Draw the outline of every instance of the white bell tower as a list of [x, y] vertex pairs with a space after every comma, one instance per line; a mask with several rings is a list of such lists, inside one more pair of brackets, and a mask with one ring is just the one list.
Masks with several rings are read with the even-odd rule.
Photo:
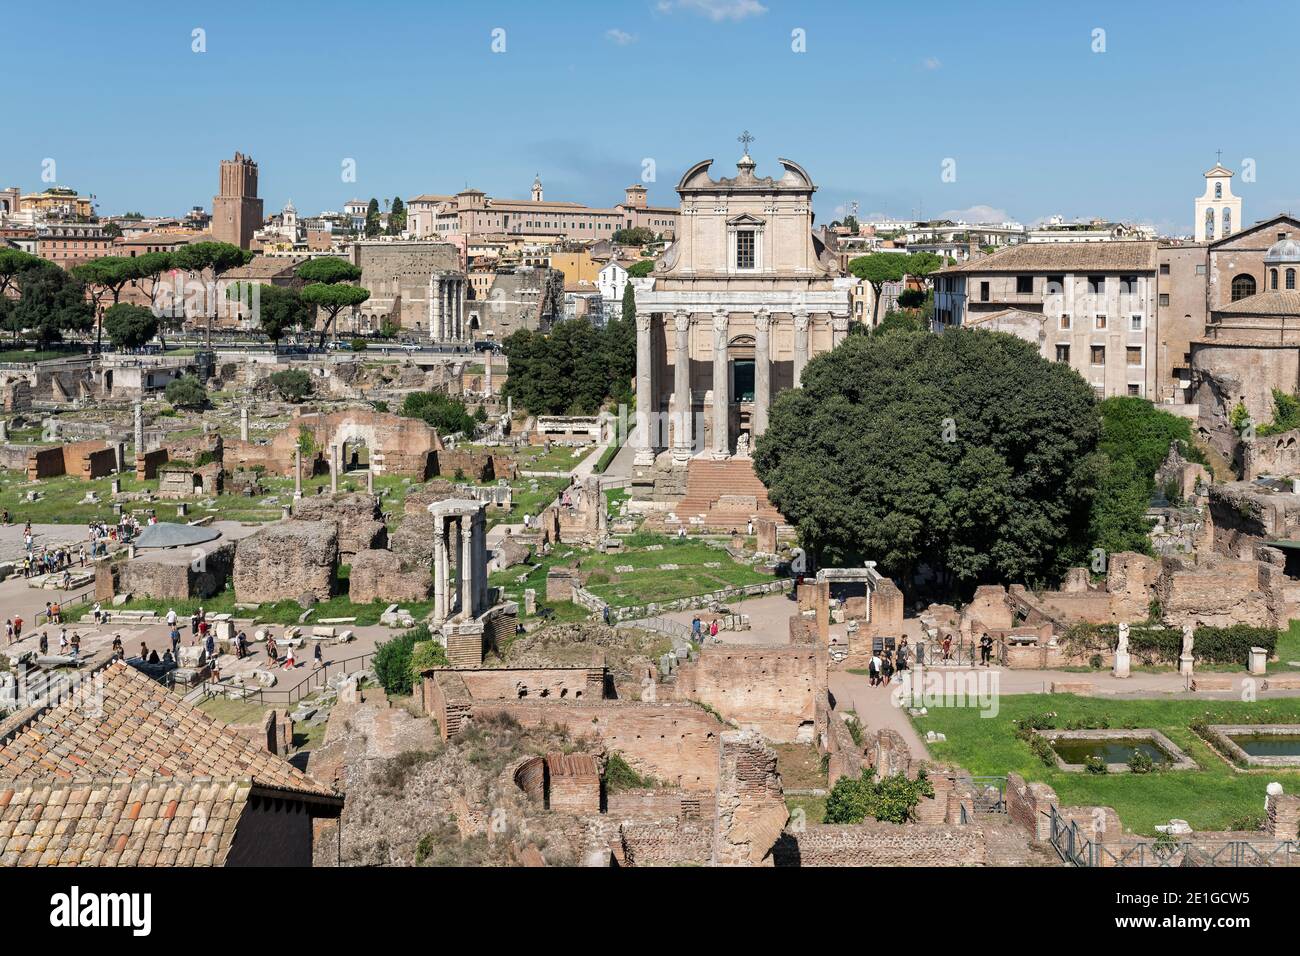
[[531, 198], [533, 202], [543, 202], [543, 189], [539, 174], [537, 174], [531, 188]]
[[1205, 193], [1195, 199], [1194, 234], [1196, 242], [1211, 242], [1230, 236], [1242, 228], [1242, 200], [1232, 194], [1231, 187], [1232, 171], [1217, 162], [1215, 166], [1204, 173], [1206, 184]]

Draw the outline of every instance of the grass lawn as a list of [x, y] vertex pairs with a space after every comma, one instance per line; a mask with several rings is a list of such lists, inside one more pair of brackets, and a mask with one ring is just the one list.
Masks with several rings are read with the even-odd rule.
[[819, 824], [824, 822], [827, 798], [823, 796], [787, 796], [784, 800], [792, 815], [796, 810], [802, 810], [805, 815], [805, 824]]
[[[523, 591], [528, 588], [536, 589], [540, 605], [544, 602], [547, 572], [554, 566], [576, 566], [591, 572], [586, 587], [613, 607], [637, 606], [650, 602], [660, 602], [709, 593], [721, 588], [771, 581], [770, 577], [734, 560], [723, 550], [700, 541], [681, 540], [664, 536], [638, 535], [628, 540], [636, 545], [618, 553], [604, 554], [591, 550], [559, 546], [549, 555], [542, 557], [523, 582], [518, 581], [522, 569], [512, 568], [495, 574], [489, 579], [492, 585], [504, 587], [509, 597], [523, 604]], [[666, 571], [658, 570], [661, 564], [675, 564], [679, 569]], [[614, 568], [629, 565], [634, 571], [618, 573]], [[662, 550], [646, 551], [646, 545], [662, 544]]]
[[261, 721], [269, 706], [255, 699], [237, 700], [218, 696], [209, 698], [201, 702], [198, 707], [210, 716], [227, 724], [249, 724]]
[[[1237, 829], [1243, 821], [1261, 819], [1266, 784], [1277, 779], [1291, 793], [1300, 788], [1300, 771], [1269, 771], [1265, 773], [1240, 773], [1218, 756], [1187, 725], [1200, 716], [1210, 723], [1300, 723], [1300, 698], [1284, 698], [1257, 703], [1184, 700], [1113, 700], [1065, 695], [1002, 695], [998, 716], [984, 719], [976, 708], [931, 708], [927, 716], [912, 719], [920, 734], [933, 730], [947, 735], [947, 741], [927, 745], [936, 760], [957, 763], [977, 775], [1001, 775], [1011, 771], [1054, 787], [1063, 805], [1103, 805], [1115, 808], [1126, 828], [1143, 835], [1155, 835], [1154, 827], [1176, 817], [1187, 820], [1194, 830]], [[1165, 734], [1202, 768], [1198, 771], [1174, 771], [1144, 775], [1069, 773], [1044, 765], [1016, 735], [1013, 719], [1055, 711], [1055, 728], [1064, 730], [1069, 721], [1107, 719], [1111, 728], [1154, 728]]]
[[783, 788], [787, 791], [793, 790], [820, 789], [824, 790], [828, 788], [828, 774], [823, 764], [822, 756], [813, 745], [795, 743], [771, 744], [777, 755], [778, 770], [781, 775]]
[[85, 355], [84, 348], [65, 350], [60, 351], [54, 350], [16, 349], [11, 348], [0, 350], [0, 362], [7, 363], [30, 363]]

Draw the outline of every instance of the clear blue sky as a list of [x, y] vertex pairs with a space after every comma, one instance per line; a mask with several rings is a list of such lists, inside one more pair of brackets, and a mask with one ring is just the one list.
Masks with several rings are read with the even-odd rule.
[[[818, 182], [818, 220], [834, 219], [855, 198], [862, 214], [933, 215], [983, 206], [1026, 222], [1053, 214], [1134, 219], [1190, 232], [1193, 200], [1218, 148], [1231, 169], [1253, 158], [1258, 181], [1237, 184], [1248, 222], [1300, 204], [1299, 133], [1294, 115], [1300, 4], [1293, 2], [1045, 2], [670, 0], [447, 3], [388, 0], [238, 3], [97, 3], [11, 3], [6, 18], [5, 76], [10, 93], [0, 136], [0, 181], [26, 189], [41, 188], [41, 161], [56, 160], [58, 182], [97, 195], [101, 213], [175, 214], [212, 202], [219, 160], [239, 149], [257, 159], [268, 212], [292, 198], [303, 214], [339, 208], [346, 199], [456, 191], [468, 183], [492, 195], [523, 197], [539, 172], [548, 197], [611, 206], [651, 157], [658, 167], [651, 202], [675, 203], [674, 184], [690, 163], [713, 156], [715, 174], [733, 175], [741, 129], [752, 130], [759, 174], [774, 173], [778, 155], [800, 162]], [[206, 30], [207, 53], [191, 52], [193, 29]], [[356, 159], [357, 183], [340, 181], [345, 158]], [[493, 28], [505, 29], [505, 53], [491, 52]], [[956, 182], [940, 181], [944, 159], [956, 160]], [[806, 31], [806, 53], [791, 51], [794, 29]], [[1105, 29], [1105, 53], [1092, 52], [1095, 28]]]

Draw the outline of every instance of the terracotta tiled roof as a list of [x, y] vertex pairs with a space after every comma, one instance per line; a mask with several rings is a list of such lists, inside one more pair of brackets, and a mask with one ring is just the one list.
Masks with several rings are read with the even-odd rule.
[[253, 785], [251, 779], [229, 780], [196, 779], [184, 782], [159, 777], [79, 780], [0, 780], [0, 867], [27, 866], [223, 866]]
[[1228, 315], [1272, 315], [1295, 316], [1300, 315], [1300, 291], [1279, 291], [1266, 291], [1245, 297], [1212, 310], [1213, 312]]
[[337, 793], [177, 696], [128, 665], [118, 662], [105, 667], [74, 696], [53, 707], [22, 712], [0, 725], [0, 777], [65, 781], [90, 778], [173, 778], [179, 782], [207, 778], [248, 778], [262, 787], [333, 797]]
[[1153, 241], [1120, 241], [1099, 242], [1041, 243], [1020, 243], [990, 255], [938, 270], [936, 274], [1029, 273], [1060, 272], [1141, 272], [1155, 270], [1157, 243]]

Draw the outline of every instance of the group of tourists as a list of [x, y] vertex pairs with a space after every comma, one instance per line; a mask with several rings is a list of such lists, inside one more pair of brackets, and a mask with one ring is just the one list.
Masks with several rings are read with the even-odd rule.
[[917, 665], [925, 665], [925, 650], [923, 644], [917, 644], [914, 650], [909, 644], [907, 637], [902, 637], [896, 647], [873, 647], [868, 669], [869, 682], [871, 686], [886, 686], [909, 669], [913, 662]]
[[692, 621], [691, 628], [692, 641], [702, 645], [705, 634], [716, 642], [719, 629], [717, 618], [711, 620], [706, 630], [699, 616], [695, 616]]

